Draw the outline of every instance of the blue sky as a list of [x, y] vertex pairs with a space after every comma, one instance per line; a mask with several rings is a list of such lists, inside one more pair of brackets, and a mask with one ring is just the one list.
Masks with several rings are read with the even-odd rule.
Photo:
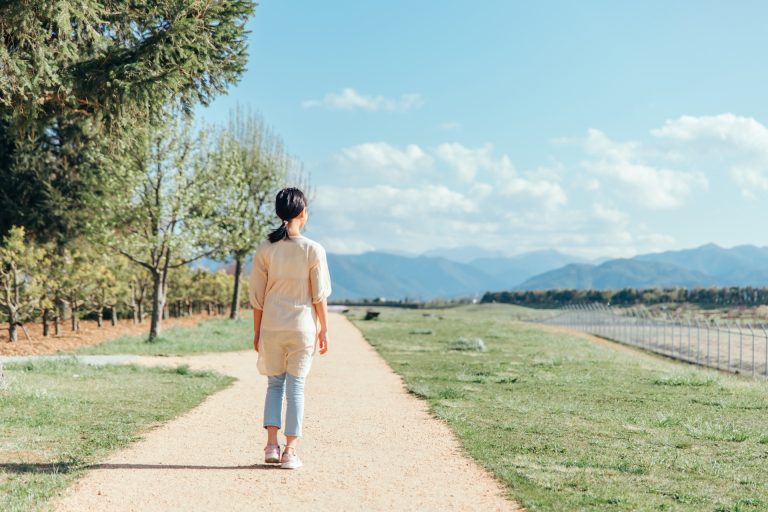
[[251, 22], [249, 69], [239, 84], [200, 113], [205, 119], [220, 122], [235, 105], [247, 105], [261, 113], [307, 170], [315, 191], [307, 233], [333, 252], [397, 249], [416, 253], [437, 248], [473, 245], [510, 254], [553, 248], [585, 257], [622, 256], [715, 243], [727, 247], [742, 244], [768, 245], [768, 231], [761, 226], [768, 213], [768, 72], [766, 63], [768, 4], [761, 2], [570, 2], [453, 1], [325, 2], [263, 0]]

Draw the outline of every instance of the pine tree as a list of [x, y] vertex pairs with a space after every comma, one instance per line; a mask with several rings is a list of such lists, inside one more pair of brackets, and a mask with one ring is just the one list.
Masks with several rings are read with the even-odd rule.
[[143, 0], [128, 2], [113, 0], [20, 0], [0, 3], [0, 193], [0, 236], [7, 232], [13, 224], [24, 225], [40, 237], [67, 240], [100, 224], [93, 220], [101, 200], [119, 191], [119, 183], [111, 179], [116, 170], [112, 155], [119, 155], [131, 129], [157, 116], [170, 103], [178, 103], [186, 113], [198, 103], [205, 104], [239, 78], [247, 61], [245, 23], [255, 7], [251, 0]]

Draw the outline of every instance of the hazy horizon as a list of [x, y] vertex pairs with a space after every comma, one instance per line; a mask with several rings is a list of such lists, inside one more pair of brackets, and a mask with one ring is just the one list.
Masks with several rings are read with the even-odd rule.
[[[606, 256], [599, 256], [595, 258], [585, 258], [576, 254], [569, 253], [556, 248], [545, 248], [522, 252], [514, 253], [501, 253], [500, 256], [510, 258], [527, 255], [533, 253], [549, 252], [554, 251], [564, 255], [580, 258], [591, 261], [619, 258], [631, 258], [645, 254], [661, 252], [687, 250], [697, 249], [711, 244], [719, 247], [722, 249], [729, 250], [745, 246], [753, 246], [759, 248], [766, 248], [768, 245], [764, 246], [753, 244], [738, 244], [731, 246], [725, 246], [712, 242], [708, 242], [695, 246], [672, 249], [665, 249], [658, 251], [654, 251], [642, 252], [625, 256], [618, 256], [614, 257]], [[343, 252], [333, 251], [335, 254], [348, 255], [358, 255], [370, 252], [376, 252], [410, 256], [422, 256], [432, 252], [457, 250], [461, 249], [474, 248], [469, 245], [467, 246], [441, 247], [416, 253], [412, 253], [400, 250], [395, 248], [391, 249], [386, 248], [366, 250], [358, 252]], [[494, 252], [494, 250], [477, 247], [483, 251]], [[439, 256], [439, 254], [434, 254], [434, 256]], [[477, 257], [485, 257], [481, 255]]]

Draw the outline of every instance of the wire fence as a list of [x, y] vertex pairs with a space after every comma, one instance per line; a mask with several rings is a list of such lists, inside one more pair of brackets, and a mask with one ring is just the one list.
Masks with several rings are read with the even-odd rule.
[[665, 312], [653, 314], [647, 310], [609, 307], [601, 304], [595, 303], [563, 307], [555, 316], [540, 321], [541, 323], [559, 325], [651, 351], [677, 359], [704, 366], [757, 377], [768, 377], [768, 324], [763, 323], [729, 319], [708, 319], [675, 317]]

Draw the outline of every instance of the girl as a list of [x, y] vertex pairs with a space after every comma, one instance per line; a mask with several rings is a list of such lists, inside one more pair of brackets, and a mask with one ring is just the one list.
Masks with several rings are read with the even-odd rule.
[[[256, 249], [250, 279], [249, 296], [254, 318], [254, 347], [258, 354], [257, 367], [260, 373], [269, 377], [264, 409], [264, 426], [267, 430], [268, 439], [265, 449], [265, 463], [280, 463], [282, 468], [291, 469], [301, 467], [302, 463], [295, 451], [297, 439], [301, 434], [304, 400], [304, 383], [319, 342], [320, 355], [327, 351], [327, 298], [332, 290], [325, 252], [322, 246], [300, 234], [308, 219], [307, 202], [303, 193], [297, 188], [284, 188], [276, 195], [275, 208], [282, 225], [270, 233], [268, 239]], [[281, 425], [282, 401], [285, 392], [287, 400], [285, 435], [286, 443], [281, 456], [276, 434]]]

